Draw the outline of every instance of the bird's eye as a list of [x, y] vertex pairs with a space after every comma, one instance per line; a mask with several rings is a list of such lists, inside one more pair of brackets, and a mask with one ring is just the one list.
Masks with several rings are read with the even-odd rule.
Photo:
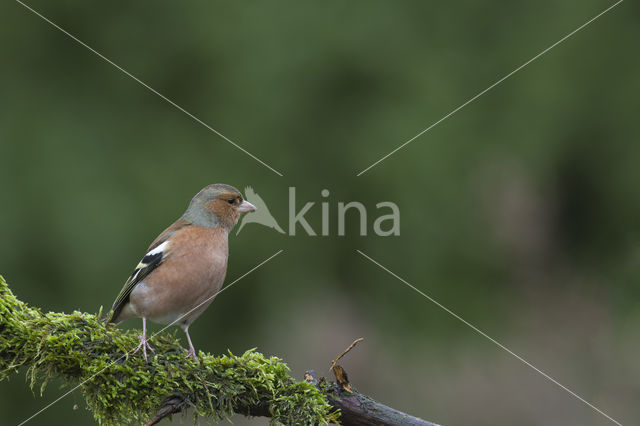
[[234, 198], [228, 198], [230, 199], [226, 199], [225, 201], [230, 204], [234, 204], [235, 200]]

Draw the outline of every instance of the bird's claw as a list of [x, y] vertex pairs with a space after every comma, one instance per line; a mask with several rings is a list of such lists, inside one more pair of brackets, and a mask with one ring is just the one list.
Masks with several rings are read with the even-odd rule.
[[146, 363], [147, 361], [148, 363], [147, 350], [148, 349], [155, 354], [155, 351], [151, 346], [148, 341], [148, 340], [145, 335], [142, 334], [138, 336], [140, 343], [136, 349], [132, 352], [134, 353], [138, 352], [142, 347], [143, 351], [143, 355]]
[[187, 358], [192, 357], [197, 363], [198, 361], [198, 359], [196, 355], [195, 350], [194, 348], [189, 348], [191, 349], [187, 350], [187, 355], [184, 357]]

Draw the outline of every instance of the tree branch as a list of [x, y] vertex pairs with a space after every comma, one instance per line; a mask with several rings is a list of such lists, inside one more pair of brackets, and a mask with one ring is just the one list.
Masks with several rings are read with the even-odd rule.
[[338, 390], [337, 386], [333, 385], [334, 390], [331, 394], [335, 399], [329, 398], [329, 402], [334, 408], [339, 409], [341, 414], [340, 421], [343, 425], [362, 426], [394, 425], [407, 426], [439, 426], [436, 424], [410, 415], [377, 402], [370, 398], [355, 391], [348, 393], [343, 390]]
[[338, 421], [347, 425], [400, 424], [433, 425], [380, 404], [356, 392], [347, 395], [334, 384], [294, 380], [289, 374], [287, 365], [275, 357], [268, 358], [252, 349], [239, 356], [230, 353], [218, 357], [200, 352], [198, 362], [184, 356], [184, 351], [174, 333], [164, 333], [150, 339], [157, 353], [146, 363], [139, 354], [131, 355], [130, 351], [138, 345], [137, 333], [105, 325], [100, 315], [75, 312], [68, 314], [50, 312], [45, 314], [16, 299], [0, 275], [0, 382], [24, 366], [32, 388], [41, 382], [41, 394], [50, 378], [61, 378], [67, 386], [81, 388], [87, 404], [97, 421], [105, 424], [144, 423], [152, 425], [173, 414], [192, 408], [195, 416], [204, 416], [216, 422], [236, 414], [270, 417], [272, 424], [324, 424]]
[[145, 426], [150, 426], [154, 425], [158, 423], [164, 418], [180, 412], [185, 408], [185, 401], [181, 398], [175, 397], [165, 401], [164, 405], [152, 419], [145, 424]]

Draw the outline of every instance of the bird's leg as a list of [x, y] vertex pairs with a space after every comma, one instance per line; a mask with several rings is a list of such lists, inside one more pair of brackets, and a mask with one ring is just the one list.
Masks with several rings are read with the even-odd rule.
[[190, 338], [190, 336], [188, 332], [188, 326], [184, 327], [184, 329], [189, 345], [189, 350], [187, 356], [187, 357], [192, 356], [195, 361], [199, 361], [196, 355], [195, 349]]
[[143, 332], [142, 334], [138, 336], [140, 343], [136, 349], [132, 352], [134, 353], [138, 352], [141, 348], [143, 349], [143, 353], [145, 361], [146, 362], [148, 361], [147, 356], [147, 348], [152, 352], [156, 353], [155, 352], [148, 342], [146, 335], [146, 318], [142, 318], [143, 324]]

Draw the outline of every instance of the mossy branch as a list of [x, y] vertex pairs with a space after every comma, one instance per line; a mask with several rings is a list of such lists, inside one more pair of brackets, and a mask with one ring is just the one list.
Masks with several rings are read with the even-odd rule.
[[125, 355], [138, 345], [137, 333], [110, 326], [106, 327], [98, 316], [79, 312], [68, 314], [50, 312], [46, 314], [19, 301], [9, 289], [4, 279], [0, 275], [0, 382], [25, 366], [32, 388], [39, 383], [41, 392], [51, 378], [61, 378], [68, 387], [80, 386], [89, 408], [100, 424], [122, 424], [147, 422], [173, 401], [180, 401], [180, 409], [190, 406], [195, 414], [217, 422], [236, 413], [257, 416], [269, 416], [273, 424], [318, 424], [327, 423], [337, 418], [325, 395], [311, 384], [294, 380], [289, 374], [287, 365], [275, 357], [268, 358], [255, 351], [248, 351], [239, 356], [231, 354], [216, 357], [208, 354], [199, 353], [199, 362], [188, 359], [175, 334], [165, 333], [153, 338], [151, 342], [157, 353], [146, 364], [140, 355]]
[[0, 382], [25, 366], [32, 390], [39, 383], [41, 394], [50, 378], [60, 378], [69, 389], [80, 388], [93, 415], [100, 424], [156, 423], [170, 415], [192, 407], [195, 421], [199, 415], [216, 422], [230, 417], [234, 414], [269, 417], [272, 424], [325, 424], [339, 421], [346, 425], [405, 425], [438, 426], [385, 406], [351, 389], [342, 368], [340, 384], [318, 381], [308, 372], [305, 382], [296, 381], [289, 374], [287, 365], [276, 357], [268, 358], [252, 349], [239, 356], [232, 354], [220, 356], [200, 353], [198, 362], [187, 356], [174, 333], [164, 333], [150, 339], [156, 354], [146, 363], [140, 354], [130, 355], [131, 350], [138, 345], [138, 333], [106, 325], [100, 315], [75, 312], [68, 314], [50, 312], [45, 314], [17, 299], [0, 275]]

